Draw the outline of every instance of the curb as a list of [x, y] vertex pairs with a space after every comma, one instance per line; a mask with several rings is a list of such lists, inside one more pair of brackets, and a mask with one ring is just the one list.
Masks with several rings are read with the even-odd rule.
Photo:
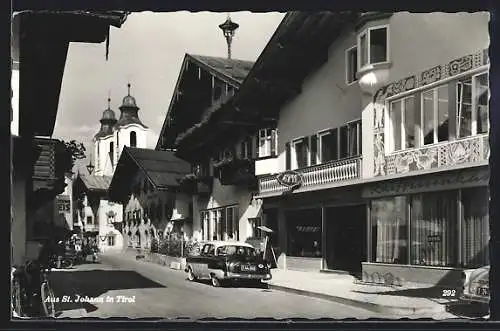
[[285, 286], [270, 284], [268, 284], [269, 288], [281, 291], [322, 299], [367, 310], [378, 313], [401, 315], [408, 316], [426, 313], [433, 314], [445, 312], [446, 310], [444, 305], [439, 305], [439, 307], [400, 307], [384, 305], [364, 301], [351, 299], [343, 297], [303, 290]]

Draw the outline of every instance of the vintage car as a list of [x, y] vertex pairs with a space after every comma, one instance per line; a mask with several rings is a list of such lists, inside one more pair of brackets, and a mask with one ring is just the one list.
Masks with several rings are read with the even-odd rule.
[[467, 269], [462, 272], [462, 290], [459, 298], [463, 301], [484, 303], [488, 303], [490, 299], [489, 284], [489, 276], [490, 266], [485, 266], [480, 268], [474, 269]]
[[269, 280], [272, 278], [268, 264], [256, 250], [249, 244], [241, 242], [229, 241], [211, 241], [204, 244], [200, 254], [196, 256], [188, 256], [186, 259], [186, 265], [185, 272], [188, 273], [188, 280], [193, 281], [200, 279], [210, 279], [213, 286], [218, 287], [225, 283], [229, 283], [230, 281], [245, 280], [259, 283], [263, 280]]

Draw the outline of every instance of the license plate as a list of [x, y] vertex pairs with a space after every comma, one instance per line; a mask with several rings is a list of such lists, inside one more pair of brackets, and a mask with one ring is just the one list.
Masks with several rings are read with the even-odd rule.
[[256, 267], [254, 266], [242, 265], [241, 270], [244, 271], [256, 271]]
[[489, 296], [489, 288], [482, 287], [478, 287], [476, 291], [476, 294], [482, 296]]

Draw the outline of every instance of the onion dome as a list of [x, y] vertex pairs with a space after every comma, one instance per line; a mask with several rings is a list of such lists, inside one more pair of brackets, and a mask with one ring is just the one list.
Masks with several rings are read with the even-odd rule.
[[128, 83], [128, 94], [122, 99], [122, 104], [119, 108], [121, 112], [120, 117], [114, 127], [122, 127], [131, 124], [136, 124], [140, 125], [145, 128], [148, 128], [141, 121], [138, 116], [138, 112], [140, 108], [137, 106], [136, 99], [130, 95], [130, 88], [132, 84]]
[[109, 97], [108, 100], [108, 108], [105, 110], [103, 112], [102, 118], [100, 119], [101, 127], [99, 131], [95, 136], [94, 138], [97, 139], [101, 137], [107, 136], [112, 134], [113, 132], [113, 128], [117, 122], [116, 118], [115, 113], [110, 107], [110, 103], [111, 99]]

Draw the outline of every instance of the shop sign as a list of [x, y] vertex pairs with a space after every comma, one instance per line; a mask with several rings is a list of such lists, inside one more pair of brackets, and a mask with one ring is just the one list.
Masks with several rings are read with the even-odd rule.
[[442, 242], [442, 238], [441, 234], [437, 234], [433, 235], [428, 235], [427, 238], [428, 243], [440, 243]]
[[302, 174], [296, 171], [293, 171], [289, 170], [291, 171], [286, 171], [276, 176], [277, 181], [282, 185], [287, 187], [291, 190], [294, 190], [298, 188], [302, 185], [303, 179], [303, 178]]
[[442, 173], [433, 175], [421, 176], [410, 178], [403, 178], [393, 181], [385, 181], [372, 185], [367, 186], [364, 190], [363, 197], [367, 198], [380, 196], [401, 195], [411, 194], [429, 191], [437, 191], [477, 186], [481, 186], [488, 185], [489, 181], [489, 169], [469, 169], [458, 171], [451, 173]]
[[62, 213], [66, 212], [70, 212], [70, 201], [68, 197], [57, 197], [56, 202], [58, 211]]
[[306, 232], [311, 233], [318, 232], [320, 231], [320, 227], [316, 226], [296, 226], [296, 230], [299, 232]]

